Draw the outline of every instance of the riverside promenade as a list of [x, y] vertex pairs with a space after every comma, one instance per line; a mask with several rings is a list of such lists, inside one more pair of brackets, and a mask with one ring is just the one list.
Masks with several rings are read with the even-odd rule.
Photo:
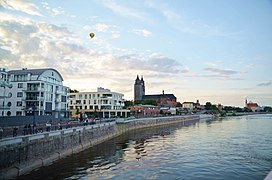
[[36, 134], [7, 138], [0, 140], [0, 175], [1, 179], [7, 179], [14, 178], [27, 173], [42, 166], [46, 166], [58, 160], [79, 152], [117, 136], [135, 129], [178, 123], [185, 125], [198, 122], [201, 118], [197, 115], [189, 115], [187, 116], [179, 116], [159, 117], [136, 119], [121, 121], [104, 123], [92, 125], [78, 127]]

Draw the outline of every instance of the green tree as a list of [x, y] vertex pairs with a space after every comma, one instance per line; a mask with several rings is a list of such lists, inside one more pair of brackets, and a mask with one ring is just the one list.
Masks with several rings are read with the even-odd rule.
[[81, 113], [78, 107], [76, 109], [76, 113], [75, 113], [77, 117], [78, 119], [79, 117], [79, 116]]
[[157, 106], [157, 102], [154, 100], [139, 100], [135, 101], [135, 104], [150, 105], [152, 105]]
[[205, 110], [211, 110], [211, 106], [212, 106], [211, 102], [205, 102], [207, 103], [203, 106], [205, 106]]
[[176, 107], [182, 107], [182, 104], [179, 102], [177, 102]]
[[79, 93], [79, 91], [75, 89], [74, 90], [70, 89], [69, 88], [69, 93]]
[[130, 106], [133, 106], [134, 104], [134, 102], [132, 101], [125, 101], [124, 104], [125, 104], [124, 108], [126, 108]]

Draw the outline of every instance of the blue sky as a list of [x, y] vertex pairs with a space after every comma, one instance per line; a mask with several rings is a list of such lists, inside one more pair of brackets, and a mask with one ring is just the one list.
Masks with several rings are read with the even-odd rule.
[[[128, 101], [133, 99], [133, 85], [137, 75], [143, 75], [146, 85], [146, 94], [159, 94], [163, 90], [167, 93], [174, 93], [180, 102], [200, 100], [202, 104], [208, 101], [217, 104], [243, 106], [245, 98], [258, 103], [260, 105], [272, 105], [272, 1], [266, 0], [224, 0], [216, 1], [212, 0], [174, 1], [151, 1], [113, 0], [109, 1], [71, 0], [30, 1], [0, 0], [1, 4], [0, 11], [0, 65], [9, 69], [34, 68], [43, 68], [52, 67], [59, 71], [64, 77], [64, 85], [83, 91], [96, 91], [97, 87], [109, 88], [113, 91], [123, 93]], [[94, 32], [95, 36], [92, 40], [89, 36], [89, 32]]]

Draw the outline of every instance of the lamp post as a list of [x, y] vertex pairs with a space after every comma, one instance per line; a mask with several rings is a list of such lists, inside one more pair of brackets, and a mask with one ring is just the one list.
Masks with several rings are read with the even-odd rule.
[[99, 115], [100, 123], [101, 125], [101, 107], [100, 105], [100, 110]]
[[34, 102], [32, 107], [33, 115], [33, 125], [32, 130], [33, 128], [33, 135], [35, 132], [34, 133], [35, 128], [34, 127], [36, 126], [35, 117], [35, 110], [36, 108]]

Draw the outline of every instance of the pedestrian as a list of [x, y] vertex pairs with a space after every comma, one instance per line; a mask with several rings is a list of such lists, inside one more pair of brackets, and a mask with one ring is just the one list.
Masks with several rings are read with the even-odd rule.
[[2, 139], [3, 134], [3, 130], [1, 126], [0, 128], [0, 139]]
[[35, 122], [33, 125], [33, 134], [37, 134], [37, 128]]
[[28, 133], [31, 134], [32, 134], [31, 125], [29, 123], [28, 128]]
[[14, 127], [13, 130], [13, 137], [16, 137], [17, 136], [17, 132], [18, 128], [16, 127]]
[[47, 120], [46, 125], [46, 131], [49, 132], [50, 130], [51, 125]]
[[23, 129], [23, 135], [27, 135], [28, 134], [27, 129], [27, 124], [26, 124]]
[[62, 128], [61, 123], [58, 123], [58, 130], [62, 130]]

